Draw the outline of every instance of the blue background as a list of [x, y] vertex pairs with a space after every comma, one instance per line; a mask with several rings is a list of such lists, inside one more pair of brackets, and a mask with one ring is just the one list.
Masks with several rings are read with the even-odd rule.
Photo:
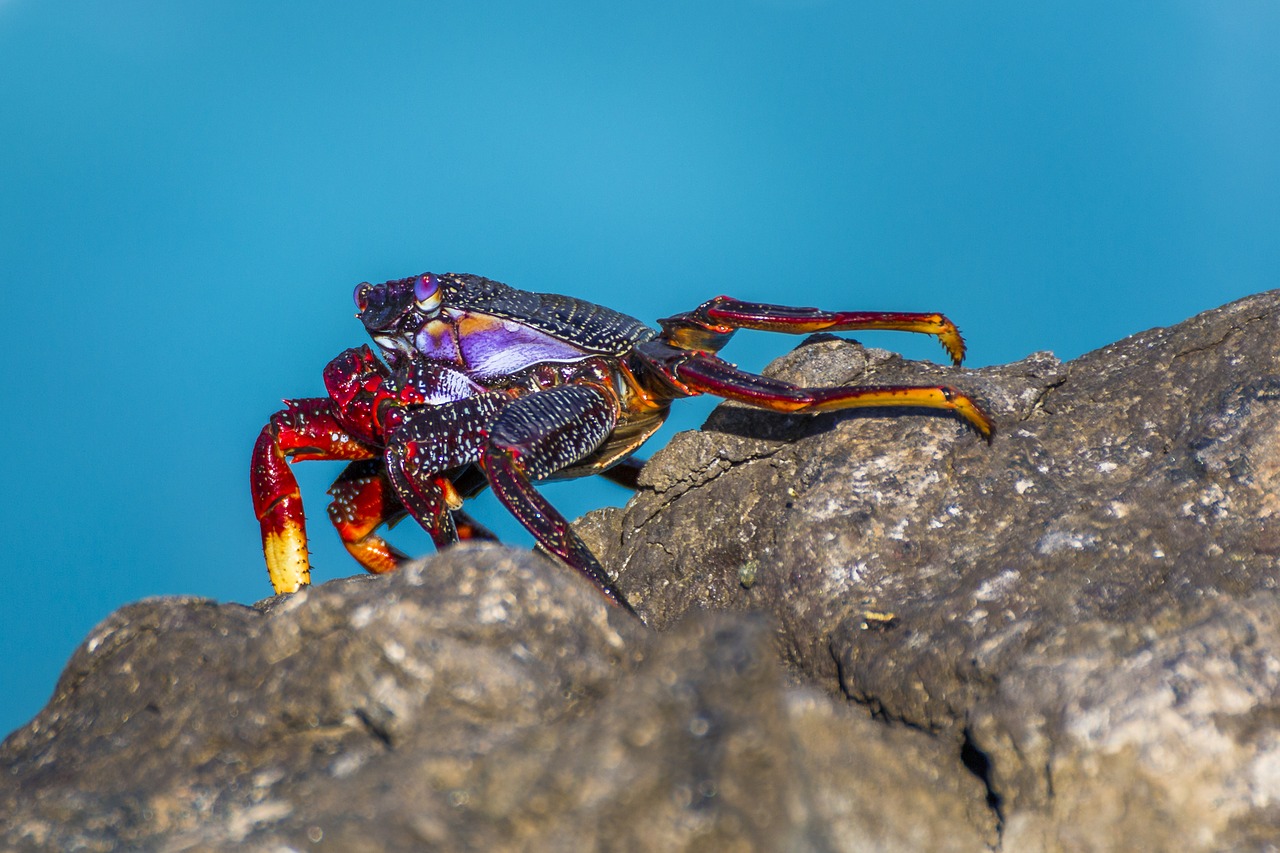
[[[25, 722], [45, 701], [66, 658], [91, 627], [116, 607], [147, 595], [193, 594], [248, 603], [269, 594], [246, 478], [250, 445], [281, 397], [318, 395], [325, 361], [364, 339], [349, 298], [354, 283], [432, 271], [472, 271], [523, 287], [580, 295], [652, 321], [718, 294], [847, 309], [944, 310], [966, 329], [975, 367], [1050, 349], [1065, 359], [1154, 325], [1164, 325], [1278, 283], [1280, 250], [1280, 4], [1268, 2], [889, 3], [825, 2], [303, 3], [0, 0], [0, 270], [4, 283], [3, 551], [0, 608], [0, 734]], [[550, 487], [549, 497], [571, 517], [626, 496], [618, 487], [580, 482]], [[741, 335], [725, 355], [754, 370], [797, 342], [783, 336]], [[329, 528], [312, 525], [317, 580], [357, 572]], [[323, 522], [324, 489], [339, 467], [312, 462], [298, 467], [312, 518]], [[882, 332], [866, 342], [941, 361], [935, 343]], [[515, 542], [526, 542], [487, 497], [476, 513]], [[430, 551], [426, 536], [404, 524], [394, 538], [411, 551]], [[677, 425], [695, 427], [709, 407], [690, 402]]]

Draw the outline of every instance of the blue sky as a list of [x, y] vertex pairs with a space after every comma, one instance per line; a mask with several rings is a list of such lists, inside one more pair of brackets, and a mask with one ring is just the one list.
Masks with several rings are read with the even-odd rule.
[[[718, 294], [849, 309], [944, 310], [964, 328], [978, 367], [1048, 349], [1065, 358], [1280, 283], [1280, 6], [1273, 2], [1071, 3], [830, 2], [462, 3], [193, 3], [0, 0], [0, 272], [4, 281], [5, 398], [0, 627], [0, 734], [21, 725], [42, 706], [73, 647], [112, 609], [143, 596], [190, 594], [248, 603], [269, 594], [247, 483], [248, 452], [281, 397], [318, 395], [326, 360], [364, 339], [350, 302], [352, 285], [431, 270], [476, 272], [522, 287], [580, 295], [652, 321]], [[570, 517], [626, 496], [614, 486], [579, 482], [551, 487], [548, 494]], [[783, 336], [741, 335], [724, 355], [754, 369], [796, 342]], [[357, 572], [329, 529], [312, 527], [317, 580]], [[323, 521], [324, 489], [339, 468], [314, 462], [298, 468], [311, 515]], [[883, 333], [864, 341], [939, 360], [936, 345]], [[514, 542], [526, 542], [487, 497], [475, 511]], [[411, 551], [430, 551], [426, 537], [402, 524], [394, 538]], [[676, 426], [695, 427], [709, 407], [687, 404]]]

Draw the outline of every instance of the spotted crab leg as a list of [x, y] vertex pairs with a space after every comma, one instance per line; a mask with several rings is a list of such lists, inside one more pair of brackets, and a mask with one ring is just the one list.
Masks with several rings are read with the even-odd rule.
[[271, 582], [276, 593], [294, 592], [310, 582], [309, 564], [303, 507], [299, 487], [286, 460], [361, 460], [376, 457], [378, 450], [348, 434], [336, 418], [331, 400], [326, 397], [286, 401], [287, 408], [273, 415], [257, 439], [251, 459], [251, 487], [256, 515], [260, 522], [264, 553]]
[[437, 549], [442, 549], [459, 541], [460, 537], [451, 512], [451, 502], [448, 495], [451, 490], [448, 478], [443, 475], [420, 477], [409, 476], [405, 470], [405, 460], [389, 451], [387, 457], [387, 471], [389, 480], [401, 502], [430, 536]]
[[746, 329], [805, 334], [824, 331], [834, 332], [868, 330], [904, 331], [934, 335], [941, 342], [954, 364], [959, 365], [964, 359], [965, 345], [959, 330], [951, 320], [939, 313], [891, 312], [829, 312], [818, 309], [746, 302], [720, 295], [690, 312], [660, 321], [670, 342], [687, 349], [719, 350], [724, 340], [698, 340], [710, 336], [714, 339], [727, 336], [737, 329]]
[[590, 454], [606, 439], [617, 422], [616, 408], [604, 391], [587, 385], [567, 385], [521, 397], [506, 408], [493, 424], [479, 461], [495, 494], [544, 549], [594, 582], [612, 603], [630, 610], [606, 573], [563, 516], [533, 487], [533, 480], [544, 479]]
[[993, 420], [967, 394], [949, 386], [885, 386], [806, 388], [744, 372], [712, 355], [694, 354], [676, 363], [673, 368], [674, 376], [692, 393], [709, 393], [773, 411], [792, 413], [821, 412], [864, 407], [909, 407], [935, 409], [952, 412], [990, 441], [994, 432]]
[[[479, 458], [486, 427], [512, 399], [502, 392], [487, 392], [472, 397], [437, 406], [409, 407], [393, 411], [389, 417], [387, 445], [384, 455], [387, 476], [398, 500], [428, 533], [439, 549], [462, 539], [453, 515], [461, 510], [464, 497], [456, 488], [451, 475], [464, 471]], [[461, 513], [466, 535], [478, 534], [477, 538], [491, 538], [492, 534]]]

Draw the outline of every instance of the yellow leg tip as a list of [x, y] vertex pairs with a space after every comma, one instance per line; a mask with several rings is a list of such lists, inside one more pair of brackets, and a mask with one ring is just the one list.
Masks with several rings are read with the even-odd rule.
[[938, 337], [943, 346], [956, 366], [962, 365], [965, 355], [965, 344], [959, 332], [953, 325], [939, 332]]
[[305, 534], [301, 526], [290, 522], [285, 522], [279, 531], [263, 535], [263, 549], [268, 569], [269, 578], [276, 594], [291, 593], [310, 583], [309, 562]]
[[994, 424], [988, 415], [970, 398], [966, 394], [956, 393], [950, 399], [952, 409], [978, 431], [983, 437], [989, 441], [993, 438], [995, 431]]

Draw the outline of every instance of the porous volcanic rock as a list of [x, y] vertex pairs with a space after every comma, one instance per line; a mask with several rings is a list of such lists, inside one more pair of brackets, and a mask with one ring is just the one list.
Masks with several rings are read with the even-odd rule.
[[1266, 850], [1280, 840], [1280, 602], [1280, 293], [1246, 298], [1168, 329], [1154, 329], [1064, 364], [1047, 354], [974, 372], [911, 362], [843, 340], [816, 335], [769, 371], [798, 384], [952, 383], [983, 400], [1000, 426], [991, 444], [937, 413], [857, 412], [788, 417], [727, 405], [653, 457], [628, 507], [592, 513], [577, 526], [650, 628], [607, 604], [582, 578], [537, 556], [492, 546], [461, 546], [393, 575], [333, 582], [251, 607], [191, 599], [151, 599], [122, 609], [98, 626], [72, 658], [47, 708], [0, 746], [0, 849], [295, 850]]

